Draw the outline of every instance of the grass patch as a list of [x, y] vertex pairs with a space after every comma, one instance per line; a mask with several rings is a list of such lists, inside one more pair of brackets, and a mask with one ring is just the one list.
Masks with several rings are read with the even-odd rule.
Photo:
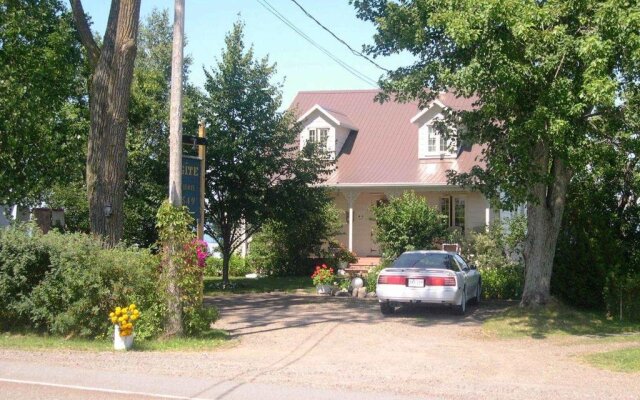
[[631, 348], [627, 349], [623, 349], [601, 353], [592, 354], [585, 356], [586, 361], [592, 365], [599, 368], [604, 369], [621, 372], [640, 372], [640, 348]]
[[546, 307], [537, 309], [523, 309], [517, 306], [509, 307], [505, 312], [488, 319], [483, 323], [483, 330], [488, 334], [502, 338], [518, 338], [522, 337], [543, 338], [554, 335], [593, 336], [603, 338], [607, 336], [640, 332], [640, 324], [636, 323], [614, 321], [596, 313], [577, 310], [557, 302], [553, 302]]
[[[102, 351], [113, 351], [113, 341], [109, 339], [95, 340], [76, 338], [67, 338], [29, 333], [18, 334], [14, 333], [2, 333], [0, 337], [0, 348], [12, 349], [35, 350], [72, 350], [97, 352]], [[198, 337], [148, 340], [142, 341], [134, 341], [133, 351], [202, 351], [213, 350], [230, 343], [228, 333], [221, 330], [211, 330]]]
[[253, 279], [238, 277], [230, 277], [231, 287], [223, 290], [221, 286], [222, 282], [222, 277], [205, 277], [204, 282], [204, 295], [218, 295], [228, 293], [265, 293], [277, 291], [284, 292], [293, 292], [298, 290], [302, 290], [311, 293], [315, 290], [312, 281], [309, 277], [265, 277]]

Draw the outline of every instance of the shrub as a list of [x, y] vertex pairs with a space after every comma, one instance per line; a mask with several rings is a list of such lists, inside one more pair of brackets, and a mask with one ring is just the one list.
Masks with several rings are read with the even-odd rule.
[[341, 227], [340, 212], [330, 203], [320, 204], [315, 203], [312, 207], [299, 209], [297, 216], [278, 221], [273, 220], [264, 225], [261, 231], [252, 238], [250, 255], [248, 261], [251, 268], [266, 275], [285, 276], [302, 276], [309, 274], [309, 259], [312, 255], [324, 261], [330, 266], [335, 267], [337, 262], [333, 254], [322, 246], [328, 245], [339, 232]]
[[[229, 276], [243, 277], [247, 274], [255, 272], [250, 263], [239, 255], [233, 254], [230, 259], [229, 270]], [[222, 258], [212, 257], [208, 257], [206, 264], [205, 275], [210, 276], [222, 276], [222, 268], [223, 262]]]
[[435, 242], [441, 240], [447, 236], [447, 229], [444, 217], [436, 209], [429, 206], [426, 199], [417, 195], [409, 190], [399, 197], [392, 198], [388, 203], [375, 206], [373, 212], [376, 224], [375, 233], [375, 239], [380, 245], [384, 259], [393, 260], [404, 252], [410, 250], [435, 248]]
[[524, 269], [521, 251], [526, 224], [524, 217], [520, 216], [507, 221], [508, 233], [505, 233], [502, 224], [495, 224], [491, 226], [488, 232], [472, 232], [469, 239], [463, 246], [468, 261], [476, 264], [481, 275], [482, 280], [483, 294], [484, 298], [507, 299], [516, 299], [521, 296], [524, 284]]
[[378, 277], [381, 271], [387, 266], [388, 266], [389, 262], [383, 263], [370, 269], [367, 275], [365, 282], [366, 292], [375, 292], [377, 284]]
[[50, 269], [49, 254], [48, 248], [41, 240], [42, 234], [32, 225], [26, 225], [9, 229], [0, 229], [0, 300], [3, 304], [0, 308], [0, 322], [4, 325], [14, 326], [27, 324], [29, 320], [30, 302], [30, 295], [32, 290], [43, 278], [46, 272]]
[[0, 316], [5, 328], [34, 328], [54, 334], [88, 337], [103, 337], [108, 334], [109, 326], [105, 321], [105, 315], [118, 304], [136, 303], [144, 314], [136, 331], [136, 335], [142, 338], [158, 335], [161, 325], [161, 317], [164, 312], [157, 288], [157, 258], [144, 250], [120, 248], [108, 250], [103, 248], [100, 242], [85, 234], [62, 234], [54, 231], [44, 235], [28, 226], [0, 231], [0, 285], [2, 293], [0, 299], [7, 305]]

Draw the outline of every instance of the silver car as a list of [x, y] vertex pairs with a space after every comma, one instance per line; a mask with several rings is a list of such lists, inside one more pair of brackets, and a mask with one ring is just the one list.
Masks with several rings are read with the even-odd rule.
[[426, 251], [413, 251], [405, 252], [388, 267], [380, 272], [377, 283], [376, 294], [379, 300], [381, 312], [385, 315], [393, 313], [396, 307], [402, 303], [423, 303], [452, 305], [458, 314], [463, 315], [466, 311], [466, 303], [470, 300], [476, 303], [480, 302], [482, 286], [481, 276], [474, 265], [468, 265], [458, 254], [451, 252], [432, 250]]

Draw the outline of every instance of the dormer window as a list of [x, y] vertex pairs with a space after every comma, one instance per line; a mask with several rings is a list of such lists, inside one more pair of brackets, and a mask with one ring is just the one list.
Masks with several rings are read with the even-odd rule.
[[329, 133], [329, 128], [319, 128], [315, 129], [309, 129], [309, 142], [318, 144], [320, 148], [326, 151], [327, 149], [327, 145]]
[[444, 139], [446, 138], [438, 132], [433, 125], [425, 125], [425, 129], [423, 131], [426, 136], [427, 146], [427, 150], [425, 156], [439, 156], [443, 154], [449, 156], [455, 154], [456, 150], [456, 142], [455, 138], [451, 138], [448, 140]]
[[422, 110], [409, 121], [418, 126], [418, 157], [422, 159], [445, 158], [453, 158], [457, 157], [458, 145], [455, 135], [455, 128], [453, 134], [455, 136], [447, 139], [436, 128], [436, 124], [444, 119], [443, 111], [446, 107], [440, 101], [434, 100], [428, 107]]

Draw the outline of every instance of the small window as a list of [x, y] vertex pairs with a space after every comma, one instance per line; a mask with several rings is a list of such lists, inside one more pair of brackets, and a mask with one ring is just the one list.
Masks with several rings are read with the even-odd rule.
[[327, 148], [329, 128], [320, 128], [318, 129], [309, 129], [309, 142], [316, 143], [323, 149], [326, 150]]
[[440, 198], [439, 209], [440, 213], [446, 217], [446, 224], [450, 227], [456, 227], [460, 229], [462, 233], [464, 233], [465, 227], [465, 199], [461, 197], [454, 197], [450, 196]]
[[[426, 125], [424, 133], [420, 140], [426, 140], [426, 155], [438, 155], [445, 153], [453, 154], [457, 151], [456, 146], [457, 142], [455, 138], [450, 138], [446, 140], [444, 135], [442, 135], [437, 131], [433, 125]], [[425, 151], [423, 146], [421, 151]]]

